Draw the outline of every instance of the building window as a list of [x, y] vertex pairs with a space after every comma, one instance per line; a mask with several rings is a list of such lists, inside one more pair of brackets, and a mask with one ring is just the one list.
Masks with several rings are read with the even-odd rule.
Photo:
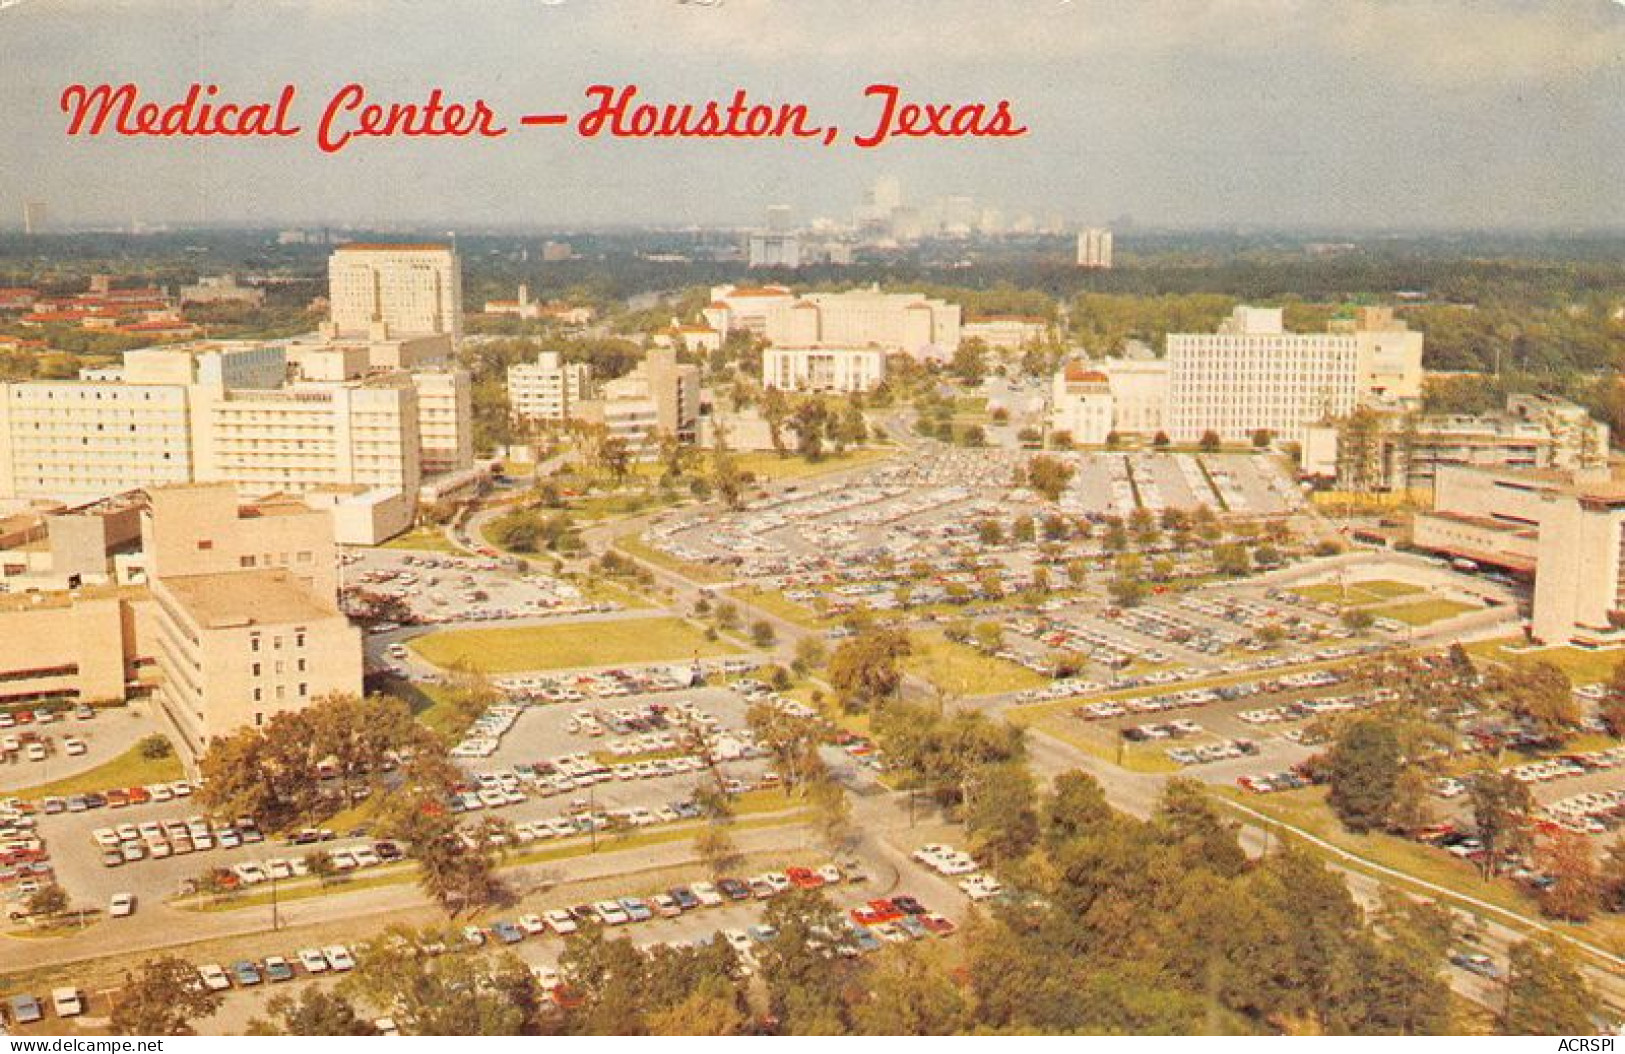
[[253, 701], [258, 702], [262, 700], [263, 689], [255, 687], [252, 693]]
[[206, 539], [199, 539], [196, 544], [197, 551], [208, 551], [213, 549], [213, 544], [212, 540]]
[[252, 676], [257, 677], [261, 676], [261, 664], [257, 662], [252, 664], [251, 671]]
[[256, 652], [260, 652], [260, 637], [256, 635], [250, 638], [251, 647], [251, 651]]

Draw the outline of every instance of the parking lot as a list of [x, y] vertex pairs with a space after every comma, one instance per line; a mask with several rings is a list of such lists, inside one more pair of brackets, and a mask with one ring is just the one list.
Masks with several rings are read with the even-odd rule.
[[42, 722], [43, 714], [27, 711], [26, 721], [18, 714], [0, 714], [0, 795], [77, 775], [97, 767], [126, 752], [143, 737], [164, 730], [146, 703], [138, 702], [125, 707], [105, 708], [69, 708]]
[[343, 585], [404, 605], [418, 624], [474, 623], [616, 610], [617, 604], [588, 601], [573, 584], [537, 571], [516, 560], [378, 548], [350, 548], [342, 555]]

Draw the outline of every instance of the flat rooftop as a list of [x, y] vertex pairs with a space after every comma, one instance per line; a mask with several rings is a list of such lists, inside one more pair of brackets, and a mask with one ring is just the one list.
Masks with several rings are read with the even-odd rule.
[[161, 578], [161, 583], [199, 626], [206, 629], [217, 629], [311, 621], [332, 617], [338, 614], [336, 607], [324, 601], [285, 570], [246, 570], [214, 574], [204, 574]]

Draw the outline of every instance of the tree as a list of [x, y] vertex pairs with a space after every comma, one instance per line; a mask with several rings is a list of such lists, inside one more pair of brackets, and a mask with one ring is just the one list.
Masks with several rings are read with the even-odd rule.
[[339, 993], [313, 987], [305, 989], [297, 999], [286, 993], [279, 993], [267, 1003], [268, 1019], [255, 1018], [249, 1022], [247, 1033], [251, 1035], [328, 1036], [375, 1036], [379, 1034], [376, 1027], [357, 1012], [353, 1004]]
[[985, 346], [979, 339], [973, 339], [961, 341], [950, 360], [949, 369], [961, 382], [969, 386], [975, 386], [981, 383], [986, 374]]
[[1249, 574], [1252, 569], [1252, 560], [1246, 548], [1238, 543], [1229, 543], [1214, 547], [1213, 560], [1216, 571], [1220, 574], [1232, 577], [1239, 577]]
[[1030, 487], [1051, 502], [1057, 502], [1076, 472], [1073, 465], [1063, 460], [1045, 455], [1038, 455], [1028, 461], [1026, 476]]
[[772, 646], [776, 639], [776, 633], [771, 623], [764, 619], [755, 621], [751, 627], [751, 640], [756, 647], [765, 649]]
[[842, 694], [842, 698], [863, 708], [895, 695], [902, 678], [900, 662], [912, 652], [912, 645], [906, 631], [891, 629], [867, 630], [842, 642], [831, 657], [827, 670], [830, 683]]
[[1584, 923], [1598, 909], [1601, 890], [1601, 876], [1589, 839], [1583, 834], [1559, 829], [1543, 841], [1536, 855], [1537, 865], [1553, 882], [1542, 890], [1539, 897], [1543, 914], [1570, 922]]
[[1522, 664], [1498, 674], [1496, 687], [1508, 710], [1526, 722], [1541, 736], [1557, 738], [1569, 731], [1580, 720], [1581, 712], [1567, 675], [1551, 662], [1539, 660], [1526, 664]]
[[1069, 770], [1056, 776], [1042, 812], [1042, 834], [1051, 850], [1078, 837], [1096, 832], [1112, 821], [1113, 812], [1098, 781], [1092, 776], [1079, 770]]
[[817, 461], [822, 458], [824, 436], [830, 413], [821, 398], [809, 398], [802, 400], [796, 405], [789, 422], [789, 427], [797, 436], [797, 452], [808, 461]]
[[1122, 607], [1133, 607], [1142, 602], [1150, 592], [1150, 588], [1142, 578], [1118, 574], [1108, 584], [1108, 592], [1114, 602]]
[[1600, 1008], [1596, 994], [1579, 970], [1563, 951], [1531, 941], [1523, 941], [1510, 948], [1507, 1006], [1501, 1023], [1501, 1032], [1512, 1035], [1586, 1035], [1596, 1031], [1595, 1016]]
[[1370, 611], [1359, 608], [1345, 608], [1340, 614], [1340, 619], [1344, 626], [1353, 632], [1360, 633], [1370, 628], [1375, 623], [1375, 617]]
[[1614, 666], [1604, 697], [1599, 705], [1599, 717], [1613, 736], [1625, 736], [1625, 660]]
[[879, 964], [869, 982], [868, 997], [851, 1010], [855, 1031], [863, 1034], [881, 1036], [942, 1036], [962, 1034], [973, 1024], [968, 1003], [951, 978], [916, 945], [898, 949]]
[[1519, 849], [1526, 843], [1528, 820], [1533, 808], [1533, 800], [1528, 786], [1509, 773], [1500, 772], [1487, 760], [1473, 774], [1468, 788], [1473, 817], [1479, 840], [1483, 847], [1483, 869], [1486, 877], [1498, 873], [1502, 857]]
[[137, 744], [141, 757], [146, 760], [155, 761], [170, 757], [173, 753], [173, 747], [167, 737], [160, 733], [154, 733], [142, 738]]
[[1035, 792], [1031, 772], [1020, 760], [981, 765], [970, 776], [970, 799], [965, 820], [966, 828], [979, 852], [995, 862], [1016, 860], [1026, 855], [1038, 841], [1039, 829]]
[[1267, 449], [1273, 441], [1273, 433], [1267, 429], [1260, 428], [1254, 431], [1251, 436], [1251, 440], [1252, 444], [1255, 449]]
[[1221, 448], [1222, 442], [1218, 433], [1210, 429], [1202, 433], [1198, 445], [1200, 450], [1205, 453], [1215, 453]]
[[510, 953], [494, 957], [467, 955], [426, 956], [420, 949], [423, 940], [410, 930], [395, 927], [373, 943], [355, 971], [344, 982], [347, 991], [366, 1004], [385, 1010], [406, 1034], [433, 1036], [480, 1036], [519, 1035], [536, 1028], [540, 1002], [533, 976], [525, 965]]
[[212, 1016], [224, 1001], [221, 993], [209, 990], [200, 984], [195, 966], [174, 956], [166, 955], [145, 961], [136, 971], [126, 973], [123, 987], [114, 999], [109, 1025], [110, 1031], [118, 1035], [194, 1035], [194, 1023]]
[[1354, 721], [1346, 726], [1332, 749], [1330, 759], [1330, 790], [1328, 802], [1349, 830], [1359, 834], [1382, 828], [1388, 820], [1401, 770], [1401, 761], [1397, 736], [1385, 722], [1374, 718]]
[[42, 886], [27, 898], [26, 907], [30, 915], [52, 917], [62, 914], [68, 910], [69, 898], [65, 890], [58, 883], [52, 882]]
[[723, 823], [712, 821], [694, 838], [693, 847], [696, 855], [714, 878], [722, 877], [739, 867], [743, 857]]

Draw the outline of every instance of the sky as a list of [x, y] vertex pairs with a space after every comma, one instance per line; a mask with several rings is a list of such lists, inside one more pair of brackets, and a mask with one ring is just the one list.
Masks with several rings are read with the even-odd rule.
[[[1365, 228], [1609, 228], [1625, 226], [1625, 0], [319, 0], [0, 0], [0, 227], [19, 225], [24, 200], [44, 200], [60, 224], [119, 222], [586, 227], [613, 224], [759, 223], [768, 205], [789, 204], [797, 220], [848, 215], [876, 176], [897, 175], [911, 204], [961, 194], [1002, 210], [1097, 224], [1130, 214], [1143, 226]], [[863, 88], [888, 81], [919, 102], [1009, 102], [1030, 133], [1021, 138], [893, 142], [870, 151], [784, 142], [582, 140], [569, 128], [518, 130], [496, 140], [374, 140], [325, 156], [308, 135], [328, 97], [352, 80], [380, 101], [421, 102], [433, 86], [464, 102], [483, 97], [506, 120], [524, 112], [582, 112], [587, 85], [636, 83], [652, 101], [701, 102], [744, 88], [759, 102], [805, 102], [818, 118], [857, 132], [879, 112]], [[57, 101], [68, 83], [134, 82], [153, 101], [177, 100], [194, 80], [221, 85], [221, 97], [258, 102], [294, 82], [306, 137], [275, 142], [69, 138]]]

